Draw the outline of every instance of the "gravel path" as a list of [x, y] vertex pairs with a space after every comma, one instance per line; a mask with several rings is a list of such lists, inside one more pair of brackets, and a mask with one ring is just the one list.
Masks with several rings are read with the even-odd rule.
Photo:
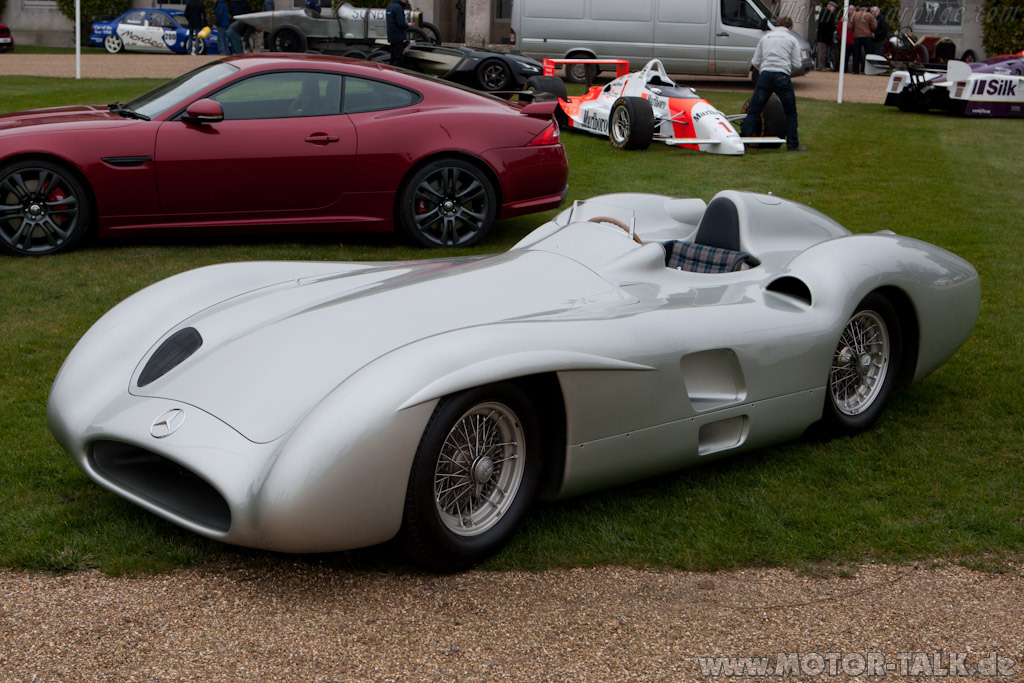
[[[81, 57], [81, 74], [83, 78], [114, 78], [137, 77], [170, 78], [219, 57], [175, 55], [140, 55], [136, 54], [100, 55], [91, 54]], [[75, 55], [33, 55], [12, 53], [0, 56], [0, 75], [21, 75], [75, 77]], [[883, 77], [847, 74], [844, 80], [844, 101], [855, 102], [883, 103], [887, 79]], [[797, 96], [825, 100], [836, 100], [838, 92], [838, 74], [827, 72], [813, 72], [793, 80]], [[680, 76], [677, 80], [694, 86], [699, 91], [751, 91], [749, 83], [745, 79], [695, 76]]]
[[[989, 575], [954, 567], [928, 569], [864, 566], [851, 578], [810, 578], [779, 569], [703, 574], [608, 568], [434, 576], [357, 572], [282, 563], [259, 569], [228, 568], [215, 572], [190, 571], [141, 579], [114, 579], [90, 572], [55, 577], [0, 573], [0, 676], [3, 681], [512, 681], [706, 681], [698, 656], [768, 657], [769, 672], [800, 666], [804, 677], [822, 680], [932, 679], [980, 669], [980, 674], [957, 680], [1019, 680], [1024, 678], [1024, 583], [1018, 566], [1013, 574]], [[984, 675], [996, 660], [1002, 677]]]

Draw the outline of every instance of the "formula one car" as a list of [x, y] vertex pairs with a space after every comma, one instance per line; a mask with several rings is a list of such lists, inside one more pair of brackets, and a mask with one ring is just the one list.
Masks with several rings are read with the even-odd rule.
[[951, 60], [944, 72], [927, 70], [908, 65], [906, 69], [894, 71], [889, 78], [885, 105], [896, 106], [902, 111], [921, 112], [937, 109], [960, 115], [980, 117], [1024, 117], [1024, 51], [1011, 55], [1003, 55], [972, 63]]
[[[545, 75], [529, 79], [526, 89], [558, 98], [560, 104], [555, 116], [563, 126], [610, 138], [612, 146], [621, 149], [646, 149], [654, 139], [668, 144], [717, 154], [743, 155], [746, 143], [779, 146], [785, 142], [785, 119], [780, 101], [774, 96], [765, 108], [760, 124], [761, 136], [742, 139], [730, 122], [744, 119], [745, 114], [726, 116], [697, 94], [693, 88], [676, 84], [667, 74], [660, 60], [650, 60], [640, 72], [623, 73], [627, 60], [551, 60], [545, 59]], [[556, 64], [616, 63], [618, 77], [604, 86], [593, 86], [581, 97], [568, 97], [563, 81], [552, 75]]]
[[[488, 92], [521, 89], [529, 78], [542, 74], [542, 64], [529, 57], [500, 52], [495, 50], [462, 46], [445, 46], [422, 43], [413, 43], [404, 51], [402, 67], [408, 69]], [[390, 50], [378, 49], [368, 55], [369, 60], [382, 63], [390, 63]]]
[[[110, 53], [130, 51], [185, 54], [189, 33], [183, 12], [175, 10], [151, 9], [134, 9], [108, 21], [95, 21], [91, 24], [90, 45], [94, 47], [103, 47]], [[214, 29], [200, 43], [199, 54], [218, 54], [217, 41], [217, 33]]]
[[53, 434], [90, 478], [116, 494], [180, 526], [221, 541], [288, 552], [336, 551], [398, 539], [413, 559], [433, 568], [456, 569], [476, 563], [502, 547], [535, 498], [563, 498], [793, 439], [820, 419], [833, 433], [854, 434], [871, 426], [894, 388], [920, 381], [950, 357], [971, 334], [979, 310], [980, 280], [969, 263], [938, 247], [887, 231], [854, 235], [810, 207], [761, 194], [723, 190], [710, 202], [645, 194], [606, 195], [573, 205], [502, 254], [391, 263], [281, 262], [224, 264], [186, 272], [150, 286], [112, 309], [76, 344], [49, 393], [48, 420]]

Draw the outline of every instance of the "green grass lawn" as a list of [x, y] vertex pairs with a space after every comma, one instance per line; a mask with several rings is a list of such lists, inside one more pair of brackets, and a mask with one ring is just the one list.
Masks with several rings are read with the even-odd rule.
[[[1024, 194], [1019, 190], [1024, 122], [1017, 120], [966, 120], [938, 115], [910, 115], [877, 105], [799, 101], [801, 140], [810, 151], [757, 150], [735, 159], [653, 145], [645, 152], [616, 152], [600, 138], [566, 133], [564, 139], [571, 163], [570, 200], [615, 191], [645, 191], [708, 199], [725, 188], [769, 192], [812, 205], [856, 232], [890, 229], [943, 246], [970, 260], [982, 275], [982, 309], [974, 336], [948, 363], [921, 384], [895, 395], [875, 430], [857, 437], [826, 441], [810, 438], [578, 499], [538, 505], [508, 548], [484, 566], [491, 569], [620, 564], [705, 570], [754, 566], [831, 569], [869, 561], [956, 561], [997, 571], [1024, 555], [1024, 369], [1021, 231], [1024, 226]], [[295, 558], [225, 546], [182, 531], [91, 483], [49, 436], [44, 415], [48, 388], [70, 348], [101, 314], [130, 293], [166, 276], [204, 264], [247, 259], [363, 260], [437, 257], [456, 252], [419, 250], [383, 236], [343, 235], [313, 238], [188, 238], [93, 244], [59, 257], [0, 259], [0, 567], [58, 571], [94, 567], [113, 573], [148, 571], [216, 562], [225, 556], [253, 563], [293, 562]], [[0, 111], [65, 103], [125, 101], [158, 82], [0, 77]], [[387, 547], [302, 559], [348, 567], [404, 568]], [[502, 222], [495, 237], [475, 252], [503, 251], [554, 212]], [[711, 95], [713, 103], [727, 113], [739, 111], [744, 94]]]

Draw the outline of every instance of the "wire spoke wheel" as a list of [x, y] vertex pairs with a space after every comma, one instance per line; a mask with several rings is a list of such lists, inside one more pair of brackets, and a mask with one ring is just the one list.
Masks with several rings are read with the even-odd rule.
[[522, 479], [525, 466], [525, 433], [515, 413], [506, 404], [489, 402], [474, 407], [463, 415], [452, 427], [441, 448], [434, 476], [434, 493], [439, 518], [447, 529], [460, 536], [474, 536], [485, 532], [500, 521], [514, 501]]
[[833, 402], [837, 410], [847, 416], [859, 415], [870, 408], [878, 398], [887, 377], [892, 350], [887, 326], [882, 316], [871, 310], [861, 310], [854, 315], [847, 324], [840, 338], [833, 360], [829, 377], [829, 388]]
[[0, 172], [0, 246], [6, 251], [18, 254], [44, 254], [56, 252], [68, 247], [80, 237], [86, 218], [83, 214], [86, 210], [84, 194], [78, 183], [55, 168], [38, 162], [34, 164], [18, 165]]

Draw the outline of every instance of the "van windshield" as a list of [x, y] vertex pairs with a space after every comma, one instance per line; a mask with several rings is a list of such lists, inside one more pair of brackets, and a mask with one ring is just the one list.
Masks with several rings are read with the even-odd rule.
[[762, 27], [762, 17], [766, 18], [774, 26], [777, 21], [776, 15], [759, 0], [721, 0], [721, 18], [723, 24], [733, 26], [758, 29]]

